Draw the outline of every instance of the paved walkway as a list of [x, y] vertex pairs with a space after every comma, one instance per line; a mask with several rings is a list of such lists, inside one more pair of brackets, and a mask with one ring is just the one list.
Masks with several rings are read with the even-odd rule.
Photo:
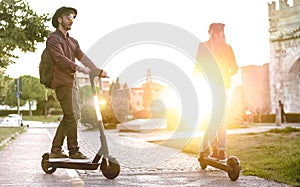
[[[0, 151], [0, 186], [96, 186], [100, 185], [105, 186], [234, 186], [286, 186], [286, 185], [251, 176], [245, 176], [241, 175], [239, 179], [234, 182], [230, 180], [225, 172], [209, 167], [205, 170], [201, 170], [197, 158], [193, 155], [188, 155], [166, 147], [149, 143], [145, 140], [151, 136], [146, 133], [119, 133], [114, 130], [106, 131], [111, 156], [116, 157], [121, 166], [121, 173], [115, 180], [109, 180], [104, 177], [99, 170], [92, 171], [63, 169], [58, 168], [53, 174], [49, 175], [44, 173], [41, 168], [41, 157], [45, 152], [49, 151], [52, 138], [56, 128], [51, 127], [41, 128], [37, 126], [34, 127], [29, 127], [26, 132], [21, 134], [14, 140], [9, 142], [4, 150]], [[100, 146], [98, 131], [79, 130], [79, 142], [82, 152], [93, 158]], [[156, 137], [168, 137], [166, 132], [164, 133], [157, 133]]]

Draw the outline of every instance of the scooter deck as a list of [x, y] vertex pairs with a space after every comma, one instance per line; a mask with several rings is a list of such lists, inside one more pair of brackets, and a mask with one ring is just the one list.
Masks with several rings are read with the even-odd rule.
[[69, 162], [76, 163], [91, 163], [92, 161], [92, 159], [77, 159], [61, 158], [49, 158], [49, 159], [48, 161], [52, 163], [55, 162], [64, 162], [71, 163]]
[[228, 171], [228, 167], [226, 163], [227, 162], [223, 163], [215, 160], [210, 159], [206, 157], [205, 156], [202, 160], [201, 158], [201, 162], [205, 162], [205, 164], [209, 165], [216, 168], [220, 169], [227, 172]]
[[[89, 161], [90, 162], [72, 162], [69, 160], [62, 161], [56, 162], [58, 161], [54, 162], [50, 160], [49, 159], [48, 163], [47, 163], [49, 167], [58, 168], [76, 169], [89, 170], [95, 170], [99, 167], [100, 163], [93, 163]], [[74, 160], [76, 159], [71, 159]]]
[[240, 174], [241, 169], [240, 162], [238, 158], [234, 156], [230, 156], [227, 161], [226, 163], [221, 162], [207, 158], [202, 155], [201, 154], [199, 159], [198, 157], [198, 160], [202, 169], [204, 169], [209, 165], [213, 167], [217, 168], [224, 171], [228, 173], [229, 178], [233, 181], [237, 180]]

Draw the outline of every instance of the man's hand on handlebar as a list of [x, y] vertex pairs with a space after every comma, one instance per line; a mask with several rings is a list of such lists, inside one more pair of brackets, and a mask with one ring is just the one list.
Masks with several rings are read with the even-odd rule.
[[99, 77], [104, 78], [109, 78], [107, 74], [104, 70], [100, 70]]
[[109, 77], [105, 71], [101, 69], [93, 69], [89, 74], [90, 78], [96, 78], [94, 77], [105, 78], [109, 78]]

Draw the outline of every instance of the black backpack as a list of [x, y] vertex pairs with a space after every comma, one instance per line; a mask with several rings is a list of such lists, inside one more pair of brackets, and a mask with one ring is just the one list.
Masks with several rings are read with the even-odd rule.
[[41, 60], [39, 66], [40, 83], [44, 85], [45, 87], [50, 88], [51, 88], [51, 85], [53, 77], [53, 68], [54, 60], [49, 51], [47, 48], [45, 48], [41, 56]]
[[[46, 47], [42, 53], [41, 57], [41, 61], [40, 62], [39, 67], [40, 83], [44, 85], [47, 88], [51, 88], [52, 81], [53, 77], [53, 68], [54, 60], [49, 51]], [[63, 40], [60, 35], [58, 35], [54, 33], [51, 34], [55, 34], [59, 39], [62, 44]]]

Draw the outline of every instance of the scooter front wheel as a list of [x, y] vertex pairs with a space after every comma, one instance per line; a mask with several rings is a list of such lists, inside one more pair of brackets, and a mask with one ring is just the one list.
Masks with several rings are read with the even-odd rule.
[[117, 177], [119, 175], [120, 171], [120, 166], [116, 159], [111, 157], [110, 158], [106, 159], [108, 158], [103, 158], [101, 163], [100, 170], [101, 170], [103, 175], [107, 178], [109, 179], [113, 179]]
[[240, 163], [238, 158], [234, 156], [233, 156], [229, 157], [229, 158], [227, 162], [228, 169], [227, 170], [229, 178], [233, 181], [236, 181], [239, 177], [241, 168]]

